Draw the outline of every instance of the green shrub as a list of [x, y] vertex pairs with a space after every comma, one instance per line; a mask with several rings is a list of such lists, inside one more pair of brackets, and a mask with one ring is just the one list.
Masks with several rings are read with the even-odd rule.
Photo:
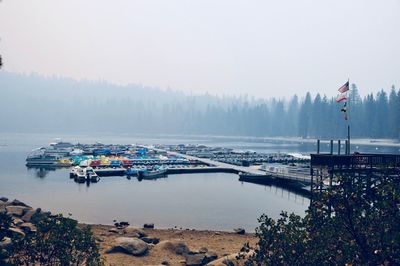
[[72, 219], [63, 217], [61, 214], [57, 216], [47, 217], [42, 219], [36, 223], [37, 231], [28, 234], [23, 238], [14, 240], [9, 261], [14, 264], [33, 265], [31, 264], [48, 265], [101, 265], [103, 264], [99, 254], [98, 248], [89, 227], [81, 229], [77, 227], [77, 221]]
[[[7, 231], [11, 223], [11, 217], [3, 213], [0, 213], [0, 242], [4, 240], [4, 236], [5, 238], [7, 235]], [[6, 260], [8, 256], [8, 254], [7, 252], [0, 249], [0, 265], [6, 265]]]
[[341, 176], [339, 184], [322, 193], [314, 194], [314, 199], [304, 218], [294, 214], [288, 215], [283, 211], [281, 218], [276, 221], [263, 214], [259, 220], [260, 225], [256, 230], [256, 234], [259, 239], [254, 255], [245, 263], [249, 265], [343, 265], [347, 264], [358, 265], [400, 265], [400, 181], [398, 176], [365, 178], [355, 179], [349, 176]]

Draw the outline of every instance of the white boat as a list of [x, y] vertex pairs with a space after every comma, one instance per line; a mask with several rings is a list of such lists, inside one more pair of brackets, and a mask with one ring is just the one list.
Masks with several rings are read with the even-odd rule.
[[70, 171], [70, 178], [72, 178], [76, 177], [78, 170], [82, 168], [78, 166], [74, 166], [76, 167], [72, 167]]
[[85, 167], [85, 168], [77, 166], [71, 169], [70, 176], [72, 175], [77, 182], [83, 182], [87, 181], [96, 182], [99, 180], [99, 177], [92, 167]]
[[41, 149], [34, 150], [26, 159], [26, 165], [29, 166], [42, 166], [42, 165], [46, 166], [56, 165], [63, 157], [62, 155], [58, 154], [47, 154], [43, 148], [39, 148]]
[[82, 155], [84, 152], [82, 149], [74, 148], [70, 153], [71, 156], [75, 156]]
[[157, 170], [146, 171], [139, 174], [141, 175], [139, 177], [142, 179], [146, 179], [150, 180], [151, 179], [155, 179], [163, 177], [166, 177], [167, 173], [167, 169], [161, 168]]
[[80, 167], [76, 169], [75, 175], [74, 177], [75, 181], [80, 182], [85, 182], [86, 180], [86, 173], [85, 168], [82, 168]]
[[97, 182], [99, 179], [98, 175], [96, 173], [92, 167], [87, 167], [86, 169], [85, 167], [86, 180], [92, 181], [93, 182]]

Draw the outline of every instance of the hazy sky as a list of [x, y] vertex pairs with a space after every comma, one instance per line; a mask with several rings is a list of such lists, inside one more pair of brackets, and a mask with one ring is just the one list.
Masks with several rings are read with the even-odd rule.
[[213, 94], [247, 94], [264, 97], [274, 96], [279, 97], [318, 91], [331, 95], [336, 94], [337, 88], [348, 79], [358, 84], [361, 93], [389, 87], [393, 84], [400, 87], [400, 0], [337, 0], [333, 1], [309, 0], [244, 1], [224, 0], [144, 0], [140, 1], [66, 0], [3, 0], [0, 4], [0, 52], [3, 56], [5, 70], [15, 72], [37, 72], [43, 74], [53, 74], [81, 79], [101, 79], [120, 84], [137, 83], [164, 88], [169, 87], [189, 92], [199, 93], [207, 91]]

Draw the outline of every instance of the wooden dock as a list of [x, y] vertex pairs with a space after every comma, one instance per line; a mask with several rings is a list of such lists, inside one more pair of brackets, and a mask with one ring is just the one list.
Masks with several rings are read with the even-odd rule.
[[[200, 172], [225, 172], [238, 174], [241, 178], [239, 180], [248, 182], [261, 183], [265, 183], [265, 184], [273, 182], [307, 189], [308, 190], [311, 183], [311, 176], [302, 174], [294, 173], [274, 173], [263, 170], [258, 166], [249, 166], [249, 167], [230, 164], [213, 160], [206, 158], [201, 158], [194, 156], [168, 151], [169, 154], [180, 156], [192, 161], [198, 161], [208, 166], [207, 167], [187, 169], [170, 169], [167, 173], [175, 174], [187, 172], [193, 173]], [[158, 151], [167, 152], [164, 150], [160, 150]]]

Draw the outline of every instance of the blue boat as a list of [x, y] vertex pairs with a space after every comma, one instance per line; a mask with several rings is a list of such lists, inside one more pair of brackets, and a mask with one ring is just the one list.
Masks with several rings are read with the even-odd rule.
[[111, 150], [109, 149], [95, 149], [94, 151], [93, 149], [93, 154], [94, 156], [105, 155], [111, 155]]
[[121, 165], [121, 161], [119, 160], [111, 160], [110, 162], [110, 166], [113, 167], [119, 167]]
[[138, 176], [147, 171], [147, 169], [143, 168], [128, 168], [127, 170], [126, 168], [125, 174], [128, 176]]

